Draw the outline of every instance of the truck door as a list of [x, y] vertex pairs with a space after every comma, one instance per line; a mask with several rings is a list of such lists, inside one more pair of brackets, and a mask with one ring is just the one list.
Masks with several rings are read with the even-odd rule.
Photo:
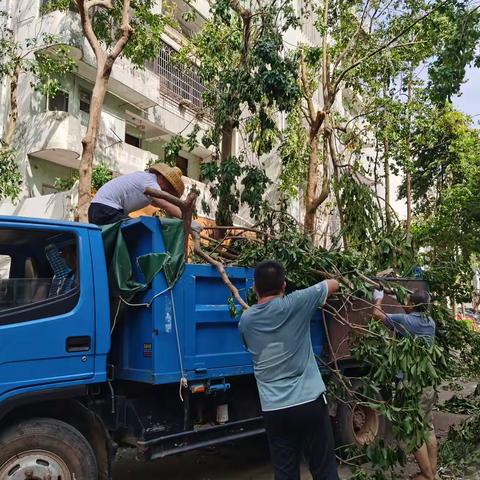
[[95, 322], [91, 266], [89, 251], [88, 230], [69, 225], [62, 226], [0, 221], [0, 396], [5, 393], [20, 388], [63, 382], [73, 383], [92, 377], [95, 370]]

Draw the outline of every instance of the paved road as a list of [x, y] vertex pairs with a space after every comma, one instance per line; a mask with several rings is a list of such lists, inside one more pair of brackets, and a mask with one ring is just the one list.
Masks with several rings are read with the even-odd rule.
[[[260, 437], [214, 448], [190, 453], [146, 464], [136, 463], [128, 452], [121, 452], [120, 458], [114, 468], [114, 480], [272, 480], [273, 476], [269, 461], [268, 447], [264, 438]], [[311, 478], [304, 466], [302, 474], [302, 480]]]
[[[121, 451], [114, 468], [113, 480], [273, 480], [273, 475], [269, 460], [268, 446], [264, 437], [255, 438], [225, 445], [215, 448], [207, 449], [148, 463], [142, 463], [136, 462], [131, 451]], [[446, 435], [450, 426], [463, 420], [466, 416], [446, 414], [436, 411], [435, 422], [440, 437]], [[349, 478], [349, 469], [341, 466], [339, 472], [342, 479]], [[302, 475], [301, 480], [312, 480], [305, 465], [302, 469]], [[414, 473], [416, 468], [413, 464], [408, 473]]]

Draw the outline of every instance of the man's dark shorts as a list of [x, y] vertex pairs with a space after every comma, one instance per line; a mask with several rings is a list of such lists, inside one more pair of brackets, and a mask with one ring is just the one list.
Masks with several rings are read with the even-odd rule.
[[88, 212], [88, 218], [89, 222], [100, 226], [105, 225], [112, 224], [124, 219], [129, 218], [125, 215], [123, 210], [119, 210], [103, 204], [99, 203], [91, 203]]
[[275, 470], [275, 480], [300, 480], [300, 464], [303, 453], [308, 463], [313, 480], [339, 480], [335, 453], [333, 433], [325, 397], [323, 393], [317, 400], [301, 405], [274, 411], [263, 412], [273, 465]]

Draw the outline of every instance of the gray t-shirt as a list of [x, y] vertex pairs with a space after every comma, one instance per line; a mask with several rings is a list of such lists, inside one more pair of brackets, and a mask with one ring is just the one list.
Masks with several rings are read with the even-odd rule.
[[394, 330], [403, 336], [408, 334], [417, 337], [423, 337], [428, 345], [432, 345], [434, 340], [436, 326], [434, 320], [425, 313], [415, 312], [408, 314], [390, 314], [386, 315], [386, 324], [390, 329]]
[[151, 203], [151, 199], [144, 194], [145, 189], [149, 187], [157, 190], [161, 190], [157, 180], [156, 174], [147, 172], [136, 172], [124, 175], [112, 179], [100, 188], [93, 199], [91, 203], [99, 203], [122, 211], [126, 214], [142, 209]]
[[298, 405], [316, 400], [326, 389], [314, 356], [310, 333], [310, 323], [316, 310], [325, 303], [328, 292], [327, 283], [321, 282], [307, 289], [296, 291], [282, 298], [278, 297], [264, 304], [255, 304], [242, 314], [239, 324], [239, 329], [245, 345], [253, 358], [254, 371], [258, 387], [262, 410], [267, 411], [277, 410]]

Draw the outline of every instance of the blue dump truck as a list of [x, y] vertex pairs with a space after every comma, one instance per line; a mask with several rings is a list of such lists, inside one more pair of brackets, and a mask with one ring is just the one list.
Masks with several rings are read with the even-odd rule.
[[[216, 270], [209, 265], [183, 263], [183, 239], [179, 250], [174, 222], [160, 222], [157, 218], [144, 217], [123, 222], [107, 239], [98, 227], [86, 224], [15, 217], [0, 217], [0, 479], [104, 480], [110, 478], [110, 466], [117, 447], [134, 447], [139, 460], [148, 461], [194, 449], [261, 434], [264, 430], [250, 355], [245, 351], [237, 330], [238, 319], [229, 313], [229, 293]], [[380, 433], [380, 421], [374, 412], [360, 412], [340, 406], [331, 410], [341, 419], [340, 432], [350, 432], [361, 444], [364, 427], [375, 435]], [[319, 359], [326, 355], [324, 314], [320, 309], [311, 326], [314, 349]], [[252, 286], [252, 269], [231, 267], [226, 270], [229, 277], [244, 297]], [[351, 372], [359, 371], [346, 356], [341, 361]]]

